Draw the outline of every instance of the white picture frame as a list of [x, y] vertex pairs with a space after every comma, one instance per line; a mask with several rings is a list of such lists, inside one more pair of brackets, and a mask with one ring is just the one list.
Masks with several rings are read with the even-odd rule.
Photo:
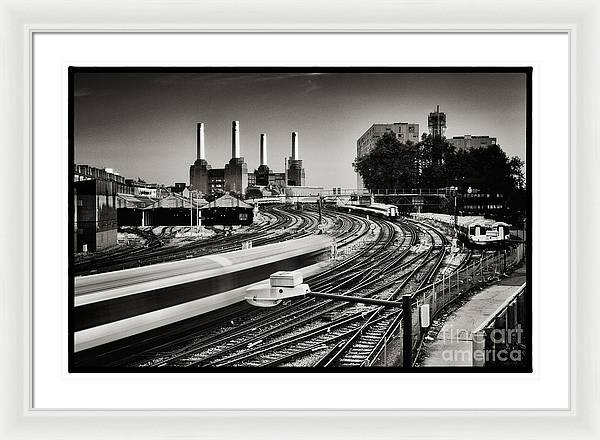
[[[92, 1], [87, 6], [51, 1], [28, 3], [3, 1], [0, 6], [0, 42], [4, 56], [1, 65], [2, 115], [0, 127], [3, 162], [2, 178], [6, 192], [5, 206], [13, 207], [3, 216], [0, 229], [4, 232], [1, 266], [3, 277], [2, 345], [6, 361], [2, 363], [2, 387], [0, 430], [3, 438], [162, 438], [166, 437], [247, 438], [390, 438], [399, 436], [409, 438], [503, 438], [508, 435], [518, 438], [598, 438], [600, 428], [595, 416], [600, 409], [598, 344], [593, 343], [599, 327], [594, 315], [599, 306], [597, 296], [592, 294], [599, 239], [586, 233], [594, 229], [589, 220], [599, 218], [598, 196], [592, 190], [598, 185], [597, 124], [600, 119], [594, 102], [600, 97], [596, 78], [600, 77], [600, 54], [597, 49], [600, 38], [600, 7], [593, 0], [574, 3], [562, 0], [545, 5], [533, 0], [524, 0], [509, 6], [506, 2], [490, 1], [477, 6], [459, 1], [447, 1], [442, 5], [425, 1], [409, 3], [359, 2], [346, 4], [307, 2], [240, 4], [211, 2], [171, 4], [167, 1], [107, 3]], [[265, 410], [227, 411], [114, 411], [40, 410], [31, 408], [29, 292], [31, 288], [31, 197], [30, 116], [31, 41], [33, 33], [42, 31], [87, 32], [283, 32], [292, 30], [298, 32], [559, 32], [569, 33], [571, 58], [570, 183], [571, 210], [570, 214], [571, 362], [571, 396], [569, 409], [549, 411], [360, 411]]]

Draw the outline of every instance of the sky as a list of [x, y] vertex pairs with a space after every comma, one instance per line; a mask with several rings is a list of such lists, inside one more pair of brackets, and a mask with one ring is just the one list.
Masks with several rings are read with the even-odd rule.
[[231, 156], [231, 122], [239, 119], [241, 152], [250, 172], [259, 166], [259, 133], [267, 133], [268, 165], [275, 172], [284, 172], [284, 158], [291, 155], [291, 131], [299, 131], [299, 152], [306, 171], [306, 185], [349, 188], [356, 187], [356, 177], [352, 165], [356, 152], [356, 140], [374, 123], [410, 122], [419, 124], [420, 134], [427, 130], [427, 116], [438, 104], [447, 117], [446, 136], [483, 135], [494, 137], [510, 157], [516, 155], [525, 160], [526, 142], [526, 75], [521, 73], [210, 73], [136, 73], [76, 72], [74, 79], [74, 99], [75, 163], [111, 168], [127, 178], [141, 178], [148, 182], [171, 185], [175, 182], [189, 182], [189, 167], [196, 158], [196, 122], [205, 122], [206, 158], [213, 168], [222, 168]]

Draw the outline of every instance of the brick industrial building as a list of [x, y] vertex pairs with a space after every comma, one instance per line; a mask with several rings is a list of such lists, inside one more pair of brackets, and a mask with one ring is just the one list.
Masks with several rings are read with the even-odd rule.
[[239, 121], [232, 121], [231, 160], [222, 168], [213, 168], [206, 159], [204, 135], [204, 123], [197, 123], [196, 132], [196, 161], [190, 167], [190, 188], [205, 194], [211, 194], [223, 192], [231, 192], [243, 195], [249, 187], [263, 187], [274, 186], [282, 189], [288, 186], [303, 186], [305, 182], [305, 172], [302, 161], [299, 156], [298, 137], [298, 132], [292, 132], [291, 136], [292, 150], [292, 155], [286, 159], [285, 169], [283, 173], [274, 172], [269, 168], [267, 160], [267, 137], [266, 133], [261, 133], [259, 138], [260, 164], [257, 170], [248, 173], [248, 167], [240, 151], [239, 132], [240, 128]]

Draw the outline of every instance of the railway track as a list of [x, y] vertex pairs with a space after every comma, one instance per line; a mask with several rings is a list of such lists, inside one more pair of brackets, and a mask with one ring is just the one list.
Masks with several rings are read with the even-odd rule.
[[[128, 365], [158, 367], [184, 367], [275, 366], [306, 359], [308, 365], [319, 365], [325, 353], [338, 353], [328, 357], [329, 365], [355, 365], [357, 361], [356, 350], [362, 348], [365, 353], [365, 341], [372, 340], [368, 345], [375, 347], [395, 316], [376, 307], [349, 305], [345, 303], [305, 298], [291, 301], [282, 308], [268, 312], [243, 324], [238, 324], [210, 335], [198, 335], [162, 345], [135, 359]], [[367, 224], [377, 223], [378, 233], [377, 238], [364, 245], [360, 251], [307, 281], [314, 291], [326, 291], [357, 295], [384, 298], [393, 298], [384, 285], [391, 279], [395, 286], [396, 295], [413, 278], [422, 271], [416, 269], [422, 266], [430, 268], [420, 281], [425, 282], [441, 257], [435, 260], [430, 256], [443, 254], [443, 235], [439, 239], [438, 250], [435, 245], [435, 233], [422, 230], [410, 223], [400, 226], [381, 220], [368, 222], [360, 216], [353, 216], [354, 221], [343, 219], [341, 225], [354, 222], [355, 226], [339, 226], [338, 237], [352, 243], [357, 234], [352, 231], [359, 227], [368, 231]], [[420, 237], [431, 242], [426, 251], [415, 253], [411, 252]]]
[[113, 271], [182, 259], [192, 258], [215, 253], [223, 253], [241, 248], [242, 242], [252, 241], [254, 247], [276, 242], [303, 237], [314, 233], [317, 229], [318, 219], [316, 213], [309, 211], [297, 211], [285, 207], [267, 208], [265, 214], [271, 219], [266, 226], [250, 226], [242, 233], [236, 233], [228, 236], [221, 232], [218, 236], [195, 240], [177, 245], [164, 245], [168, 238], [165, 228], [157, 235], [150, 231], [140, 229], [130, 230], [146, 239], [147, 245], [134, 248], [113, 249], [109, 252], [88, 257], [75, 262], [74, 271], [76, 276]]
[[[192, 329], [185, 323], [180, 330], [173, 328], [166, 329], [164, 333], [157, 335], [151, 335], [145, 341], [154, 346], [147, 356], [143, 353], [128, 355], [129, 348], [134, 351], [134, 347], [121, 346], [117, 349], [125, 352], [124, 357], [114, 365], [119, 365], [132, 359], [151, 358], [156, 357], [156, 352], [161, 350], [172, 351], [182, 345], [191, 344], [200, 337], [206, 336], [206, 331], [196, 331]], [[371, 223], [360, 217], [344, 214], [339, 215], [332, 211], [323, 212], [323, 218], [327, 220], [328, 234], [335, 236], [341, 247], [353, 244], [367, 234]], [[296, 213], [301, 216], [306, 216], [313, 221], [308, 223], [307, 234], [313, 234], [311, 227], [317, 223], [318, 215], [316, 210], [305, 212]], [[241, 320], [249, 320], [254, 315], [264, 314], [265, 309], [252, 309], [250, 313], [245, 312], [245, 316], [235, 319], [236, 323]], [[342, 261], [345, 267], [351, 263], [352, 259], [348, 258], [347, 261]], [[102, 355], [109, 359], [113, 359], [109, 351]], [[295, 304], [295, 308], [302, 309], [302, 304]], [[107, 365], [113, 365], [113, 361], [107, 360]], [[301, 224], [298, 220], [293, 224]], [[271, 317], [266, 317], [267, 321]], [[121, 352], [118, 357], [121, 358]]]
[[[199, 331], [188, 331], [179, 335], [175, 329], [148, 349], [122, 357], [109, 366], [162, 368], [167, 367], [191, 368], [295, 366], [342, 367], [369, 366], [373, 364], [393, 333], [401, 323], [402, 315], [400, 309], [311, 298], [294, 298], [273, 309], [255, 309], [235, 317], [230, 323]], [[414, 292], [432, 281], [442, 268], [446, 253], [447, 240], [443, 233], [429, 225], [412, 221], [396, 223], [374, 218], [367, 220], [363, 216], [324, 209], [322, 213], [327, 232], [335, 237], [341, 249], [354, 249], [347, 256], [320, 273], [306, 280], [313, 291], [391, 300], [398, 300], [402, 294]], [[289, 208], [281, 208], [289, 219], [287, 225], [297, 236], [314, 233], [318, 222], [318, 211], [310, 208], [299, 211]]]
[[[341, 246], [352, 244], [358, 239], [368, 234], [370, 223], [363, 218], [352, 215], [345, 215], [339, 216], [334, 212], [328, 212], [323, 214], [329, 217], [332, 222], [337, 222], [340, 226], [334, 230]], [[215, 337], [219, 338], [222, 332], [217, 331], [215, 336], [198, 335], [189, 333], [180, 337], [171, 337], [169, 341], [154, 348], [148, 357], [142, 353], [141, 358], [154, 358], [161, 357], [158, 352], [167, 353], [178, 352], [178, 347], [185, 346], [188, 353], [192, 354], [196, 347], [208, 346], [215, 341]], [[263, 313], [263, 317], [259, 320], [249, 320], [249, 324], [253, 326], [255, 330], [263, 330], [271, 328], [275, 323], [280, 324], [287, 320], [293, 322], [298, 313], [303, 313], [308, 303], [314, 303], [315, 299], [303, 299], [293, 302], [288, 307]], [[344, 269], [353, 268], [358, 269], [357, 262], [360, 256], [365, 256], [370, 252], [376, 252], [378, 243], [383, 238], [378, 236], [379, 240], [374, 240], [363, 247], [361, 251], [342, 261], [323, 273], [320, 277], [332, 276]], [[240, 327], [238, 323], [227, 334], [235, 338], [241, 329], [246, 329], [245, 324]], [[310, 282], [318, 282], [319, 276], [306, 280]], [[250, 328], [245, 336], [247, 340], [254, 329]], [[274, 315], [281, 315], [278, 320], [274, 321]], [[152, 362], [153, 364], [169, 364], [165, 362]], [[170, 356], [171, 360], [175, 360], [174, 356]], [[321, 309], [322, 304], [318, 304]]]

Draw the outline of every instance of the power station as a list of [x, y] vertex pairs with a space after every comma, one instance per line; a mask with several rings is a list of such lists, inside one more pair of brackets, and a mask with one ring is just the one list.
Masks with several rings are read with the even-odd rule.
[[282, 189], [288, 186], [305, 186], [305, 171], [299, 155], [299, 135], [297, 131], [291, 132], [291, 156], [285, 159], [285, 171], [281, 173], [274, 172], [268, 167], [267, 150], [267, 133], [261, 133], [259, 137], [259, 154], [260, 160], [258, 168], [249, 174], [247, 165], [241, 153], [240, 138], [240, 121], [232, 121], [231, 144], [231, 158], [224, 168], [212, 168], [206, 159], [205, 154], [204, 123], [200, 122], [196, 124], [196, 160], [190, 167], [190, 185], [192, 189], [207, 194], [226, 192], [231, 192], [243, 195], [249, 187], [276, 187]]

